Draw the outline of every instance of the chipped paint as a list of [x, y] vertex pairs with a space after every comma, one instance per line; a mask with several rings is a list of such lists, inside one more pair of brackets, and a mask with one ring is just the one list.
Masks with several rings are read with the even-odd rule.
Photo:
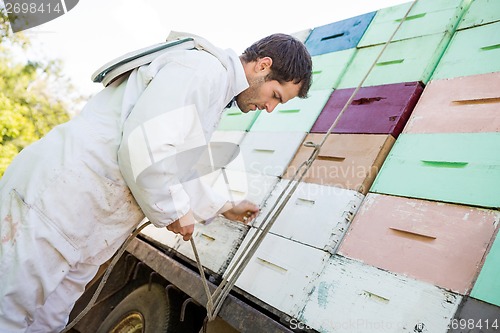
[[334, 289], [334, 285], [325, 281], [321, 281], [319, 284], [317, 293], [317, 297], [318, 305], [322, 308], [326, 309], [330, 296], [330, 289]]

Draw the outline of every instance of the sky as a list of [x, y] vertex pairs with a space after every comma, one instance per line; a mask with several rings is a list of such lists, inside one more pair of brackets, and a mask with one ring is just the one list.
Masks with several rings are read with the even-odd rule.
[[64, 60], [64, 73], [83, 94], [91, 95], [102, 89], [102, 85], [92, 82], [90, 78], [93, 72], [109, 61], [128, 52], [164, 41], [170, 31], [190, 32], [202, 36], [217, 46], [225, 49], [229, 47], [239, 54], [248, 46], [259, 39], [273, 33], [295, 33], [387, 7], [412, 1], [407, 0], [278, 0], [237, 2], [233, 0], [80, 0], [76, 7], [64, 15], [42, 25], [24, 31], [33, 42], [32, 57], [57, 58]]

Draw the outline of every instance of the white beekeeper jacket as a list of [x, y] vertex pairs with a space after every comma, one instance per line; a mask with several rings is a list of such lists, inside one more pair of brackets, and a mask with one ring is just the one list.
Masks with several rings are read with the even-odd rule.
[[80, 114], [70, 121], [55, 128], [42, 139], [23, 150], [8, 169], [0, 184], [1, 199], [14, 195], [24, 205], [37, 212], [44, 224], [35, 227], [47, 229], [52, 244], [70, 264], [81, 262], [98, 265], [110, 258], [137, 224], [146, 216], [157, 227], [167, 226], [190, 210], [201, 220], [211, 217], [224, 205], [225, 199], [213, 194], [200, 182], [181, 183], [177, 177], [179, 170], [172, 156], [195, 147], [207, 144], [218, 123], [225, 106], [248, 85], [240, 59], [232, 50], [221, 50], [196, 36], [206, 50], [177, 50], [163, 54], [151, 63], [134, 70], [126, 78], [115, 81], [91, 99]]

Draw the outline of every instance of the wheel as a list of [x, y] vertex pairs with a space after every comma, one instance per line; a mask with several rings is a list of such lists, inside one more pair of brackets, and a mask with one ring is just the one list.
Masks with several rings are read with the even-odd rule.
[[171, 308], [168, 297], [163, 286], [159, 284], [153, 284], [149, 285], [143, 285], [130, 293], [114, 308], [99, 327], [96, 333], [177, 333], [179, 312], [176, 308]]

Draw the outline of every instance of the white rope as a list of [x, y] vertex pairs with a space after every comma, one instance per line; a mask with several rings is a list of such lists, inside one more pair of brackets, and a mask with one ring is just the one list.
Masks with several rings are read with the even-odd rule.
[[[207, 304], [207, 316], [209, 320], [213, 320], [217, 315], [225, 299], [248, 263], [273, 225], [279, 215], [295, 191], [303, 177], [309, 169], [314, 161], [317, 157], [321, 148], [337, 124], [340, 118], [353, 101], [356, 95], [388, 46], [393, 41], [394, 37], [418, 0], [414, 0], [396, 28], [381, 50], [372, 64], [328, 130], [324, 135], [323, 139], [318, 145], [311, 142], [306, 142], [305, 145], [314, 149], [309, 158], [301, 164], [293, 176], [282, 191], [274, 204], [260, 224], [257, 231], [246, 245], [239, 257], [234, 260], [235, 264], [230, 268], [223, 280], [211, 296], [207, 287], [205, 288], [207, 295], [210, 304]], [[204, 284], [206, 284], [206, 279], [203, 273], [203, 267], [199, 259], [194, 241], [191, 244], [197, 258], [198, 267]], [[270, 221], [266, 225], [266, 221], [270, 217]], [[289, 192], [290, 185], [295, 181]], [[295, 180], [300, 172], [300, 176]], [[280, 204], [280, 200], [285, 197]]]
[[107, 268], [94, 294], [89, 302], [85, 308], [79, 314], [76, 318], [72, 320], [70, 324], [67, 325], [60, 333], [66, 333], [72, 328], [88, 313], [95, 303], [112, 271], [114, 267], [123, 254], [130, 243], [143, 229], [152, 222], [148, 221], [147, 222], [139, 226], [131, 233], [127, 239], [118, 250], [114, 256], [110, 264]]
[[[277, 218], [295, 191], [303, 177], [309, 169], [314, 161], [317, 157], [322, 146], [337, 124], [341, 116], [349, 106], [387, 47], [391, 42], [405, 20], [418, 0], [414, 0], [395, 30], [386, 43], [361, 81], [353, 92], [341, 111], [324, 136], [320, 144], [315, 144], [311, 142], [307, 142], [303, 145], [314, 148], [309, 158], [301, 164], [293, 176], [279, 195], [277, 200], [274, 204], [257, 229], [257, 231], [247, 244], [221, 283], [211, 295], [201, 261], [193, 237], [190, 240], [207, 298], [207, 317], [210, 322], [215, 319], [226, 298], [251, 258], [255, 253]], [[112, 270], [124, 252], [131, 241], [147, 226], [152, 223], [148, 221], [144, 224], [136, 228], [118, 250], [109, 266], [106, 270], [101, 281], [92, 298], [82, 312], [69, 324], [65, 328], [61, 333], [66, 333], [78, 323], [90, 310], [95, 303], [107, 280]], [[280, 202], [292, 183], [297, 177], [302, 168], [303, 170], [298, 178], [281, 203]], [[223, 171], [226, 184], [229, 186], [227, 176]], [[270, 217], [270, 221], [266, 225], [266, 221]]]

